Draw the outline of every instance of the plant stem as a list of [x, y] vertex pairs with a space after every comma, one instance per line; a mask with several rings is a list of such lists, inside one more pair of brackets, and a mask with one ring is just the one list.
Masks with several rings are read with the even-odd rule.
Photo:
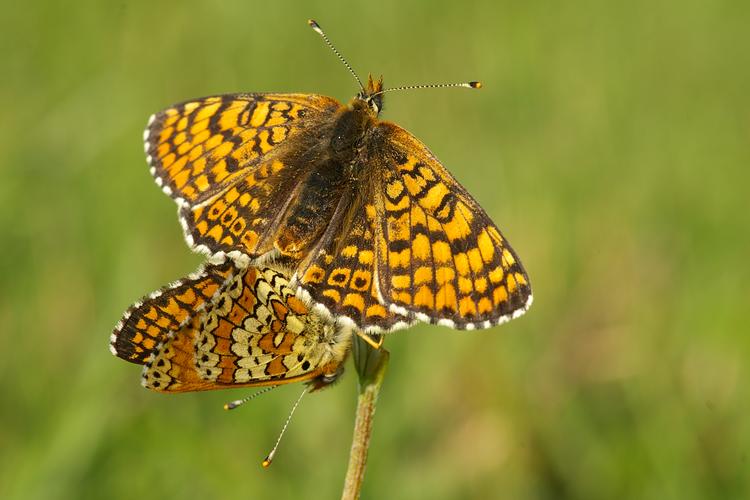
[[342, 495], [342, 500], [355, 500], [359, 498], [364, 476], [372, 428], [372, 424], [378, 396], [387, 366], [389, 358], [389, 352], [384, 349], [375, 349], [356, 335], [353, 342], [353, 354], [355, 367], [359, 376], [359, 391], [354, 430], [349, 462]]

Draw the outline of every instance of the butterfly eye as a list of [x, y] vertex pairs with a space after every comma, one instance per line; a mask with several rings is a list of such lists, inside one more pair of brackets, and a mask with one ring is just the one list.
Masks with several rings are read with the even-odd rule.
[[357, 97], [365, 102], [371, 110], [375, 112], [376, 116], [380, 112], [380, 108], [377, 100], [372, 97], [374, 96], [368, 95], [364, 95], [360, 93]]

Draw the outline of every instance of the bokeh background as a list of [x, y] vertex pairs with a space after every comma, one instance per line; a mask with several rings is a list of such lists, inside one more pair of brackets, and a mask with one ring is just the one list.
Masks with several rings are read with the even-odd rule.
[[422, 138], [486, 208], [522, 257], [534, 285], [535, 303], [528, 315], [501, 328], [471, 333], [424, 325], [386, 339], [393, 358], [380, 399], [363, 497], [409, 499], [730, 499], [750, 496], [749, 272], [750, 242], [750, 61], [747, 2], [611, 2], [263, 2], [229, 1], [39, 1], [4, 5], [0, 23], [0, 235], [3, 255], [0, 259], [0, 497], [5, 499], [336, 498], [340, 495], [352, 429], [356, 387], [353, 369], [338, 386], [304, 400], [269, 471], [259, 468], [301, 387], [283, 387], [232, 413], [222, 411], [223, 402], [245, 395], [245, 390], [171, 396], [150, 393], [139, 386], [139, 369], [108, 354], [109, 331], [132, 300], [193, 270], [201, 260], [184, 245], [173, 205], [150, 180], [142, 150], [141, 131], [149, 114], [185, 98], [236, 91], [304, 91], [350, 99], [356, 84], [305, 21], [315, 17], [361, 76], [383, 74], [390, 85], [479, 79], [483, 90], [425, 90], [388, 95], [385, 115]]

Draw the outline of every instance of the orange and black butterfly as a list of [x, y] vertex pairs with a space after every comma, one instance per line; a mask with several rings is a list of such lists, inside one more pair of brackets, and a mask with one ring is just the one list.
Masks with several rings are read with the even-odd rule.
[[289, 271], [277, 262], [270, 262], [263, 266], [240, 267], [229, 259], [204, 266], [195, 273], [145, 297], [130, 308], [115, 328], [110, 340], [110, 350], [117, 356], [134, 363], [144, 365], [141, 384], [150, 389], [162, 392], [185, 392], [235, 387], [268, 386], [308, 380], [314, 390], [330, 384], [343, 372], [343, 364], [350, 350], [352, 338], [352, 330], [313, 313], [296, 295], [287, 278]]
[[[515, 252], [482, 208], [420, 141], [398, 125], [377, 119], [383, 104], [383, 83], [371, 78], [347, 106], [329, 97], [311, 94], [257, 93], [221, 95], [190, 100], [167, 108], [151, 117], [144, 135], [147, 158], [157, 183], [176, 201], [189, 247], [212, 258], [228, 255], [242, 265], [262, 263], [271, 258], [288, 259], [294, 272], [290, 286], [323, 313], [366, 332], [380, 333], [404, 327], [418, 320], [464, 329], [485, 328], [522, 315], [532, 302], [529, 280]], [[317, 23], [309, 22], [325, 38]], [[477, 82], [461, 85], [478, 87]]]

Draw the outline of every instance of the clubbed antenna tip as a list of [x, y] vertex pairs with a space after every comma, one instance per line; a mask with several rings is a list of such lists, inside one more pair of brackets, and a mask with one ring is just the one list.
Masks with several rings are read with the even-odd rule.
[[316, 21], [312, 19], [309, 19], [308, 21], [308, 25], [313, 28], [316, 32], [320, 33], [322, 31], [320, 27]]

